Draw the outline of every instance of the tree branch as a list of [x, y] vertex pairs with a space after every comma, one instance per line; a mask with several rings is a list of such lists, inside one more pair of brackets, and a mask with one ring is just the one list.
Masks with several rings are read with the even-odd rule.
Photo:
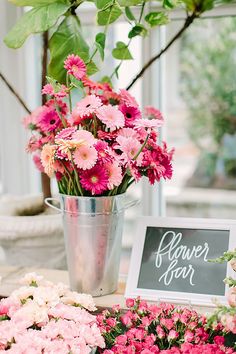
[[167, 51], [177, 39], [181, 37], [182, 35], [186, 30], [193, 22], [195, 19], [199, 17], [199, 15], [194, 12], [190, 15], [188, 15], [183, 26], [162, 50], [148, 61], [143, 67], [140, 71], [133, 79], [129, 85], [127, 86], [126, 90], [129, 90], [135, 83], [140, 77], [142, 77], [146, 70]]
[[24, 101], [16, 91], [14, 88], [9, 82], [4, 75], [0, 72], [0, 77], [2, 80], [6, 85], [9, 89], [26, 111], [27, 113], [31, 114], [31, 113], [30, 109], [29, 109]]

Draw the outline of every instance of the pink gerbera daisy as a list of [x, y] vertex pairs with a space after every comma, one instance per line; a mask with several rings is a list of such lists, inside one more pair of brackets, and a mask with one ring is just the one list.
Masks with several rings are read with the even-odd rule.
[[152, 106], [146, 106], [144, 109], [144, 115], [149, 119], [157, 119], [161, 121], [163, 121], [164, 120], [161, 112], [154, 107]]
[[80, 130], [76, 130], [72, 137], [75, 140], [84, 141], [85, 143], [86, 144], [91, 146], [92, 145], [96, 143], [96, 140], [91, 132], [87, 131], [88, 130], [78, 129]]
[[135, 128], [139, 129], [140, 128], [144, 128], [148, 130], [154, 129], [162, 126], [162, 121], [160, 121], [156, 119], [141, 119], [134, 122], [134, 124]]
[[89, 95], [84, 98], [79, 102], [77, 104], [73, 114], [77, 114], [78, 116], [83, 117], [88, 116], [94, 113], [100, 106], [101, 108], [102, 103], [100, 99], [94, 95]]
[[97, 160], [97, 152], [95, 148], [87, 145], [84, 145], [75, 150], [75, 151], [73, 154], [74, 161], [76, 165], [79, 169], [85, 170], [90, 169], [94, 166]]
[[49, 177], [53, 177], [52, 176], [54, 172], [54, 168], [55, 156], [56, 147], [52, 145], [46, 144], [42, 147], [41, 158], [42, 165], [44, 168], [45, 173], [48, 174]]
[[103, 106], [98, 109], [97, 110], [96, 114], [99, 120], [103, 123], [109, 128], [113, 130], [117, 128], [122, 128], [124, 125], [125, 120], [124, 119], [124, 115], [116, 108], [111, 105], [106, 105], [108, 106]]
[[105, 169], [101, 166], [97, 165], [97, 166], [85, 171], [80, 174], [80, 179], [82, 187], [86, 190], [91, 192], [93, 196], [94, 195], [99, 195], [106, 191], [108, 187], [108, 175]]
[[141, 151], [141, 153], [138, 152], [140, 152], [142, 146], [140, 142], [137, 139], [129, 137], [128, 138], [120, 136], [118, 136], [117, 141], [118, 145], [115, 146], [115, 148], [121, 150], [122, 154], [120, 157], [124, 162], [128, 162], [134, 159], [136, 159], [137, 164], [139, 165], [141, 164], [143, 155]]
[[135, 121], [140, 119], [141, 118], [141, 114], [140, 110], [136, 107], [128, 106], [123, 104], [119, 106], [119, 109], [123, 114], [125, 118], [125, 126], [128, 127], [133, 127]]
[[138, 104], [134, 97], [131, 95], [130, 94], [127, 90], [123, 89], [120, 89], [120, 97], [121, 103], [125, 104], [127, 106], [134, 107], [138, 108]]
[[37, 124], [42, 131], [42, 132], [47, 133], [53, 131], [58, 128], [61, 122], [61, 120], [59, 116], [56, 111], [52, 108], [45, 106], [44, 107], [43, 111], [41, 111], [37, 118]]
[[62, 98], [66, 97], [68, 93], [67, 94], [67, 89], [65, 85], [60, 85], [60, 87], [55, 91], [52, 85], [53, 84], [47, 84], [43, 87], [42, 91], [42, 95], [43, 94], [51, 96], [58, 98]]
[[68, 127], [70, 128], [65, 128], [63, 129], [56, 135], [55, 140], [60, 139], [71, 140], [72, 138], [72, 134], [76, 132], [76, 128], [74, 127]]
[[104, 141], [98, 140], [96, 144], [95, 143], [95, 147], [98, 153], [98, 158], [99, 162], [105, 163], [107, 162], [111, 162], [113, 159], [112, 152], [108, 145], [108, 143]]
[[111, 190], [115, 187], [117, 187], [121, 184], [123, 177], [122, 173], [122, 169], [117, 162], [113, 162], [115, 163], [110, 163], [106, 164], [106, 169], [108, 173], [108, 189]]
[[64, 67], [68, 72], [69, 74], [73, 75], [76, 79], [80, 80], [85, 76], [86, 70], [86, 66], [84, 62], [79, 56], [72, 54], [70, 55], [68, 55], [68, 56], [64, 63]]

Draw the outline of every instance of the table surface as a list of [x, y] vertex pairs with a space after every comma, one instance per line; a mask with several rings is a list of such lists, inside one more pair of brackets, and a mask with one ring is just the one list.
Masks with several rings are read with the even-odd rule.
[[[0, 275], [1, 279], [0, 286], [0, 296], [5, 297], [9, 296], [12, 291], [20, 287], [19, 281], [25, 274], [30, 272], [34, 272], [40, 275], [44, 276], [44, 278], [55, 283], [62, 282], [65, 284], [69, 285], [69, 281], [68, 272], [66, 271], [50, 269], [32, 268], [16, 267], [4, 266], [0, 266]], [[125, 300], [124, 296], [125, 288], [125, 284], [124, 280], [119, 282], [118, 288], [116, 292], [112, 294], [99, 297], [94, 297], [94, 300], [97, 307], [102, 308], [108, 308], [114, 305], [119, 304], [121, 308], [125, 308]], [[215, 309], [211, 307], [197, 306], [193, 306], [193, 308], [200, 312], [205, 314], [210, 313]]]

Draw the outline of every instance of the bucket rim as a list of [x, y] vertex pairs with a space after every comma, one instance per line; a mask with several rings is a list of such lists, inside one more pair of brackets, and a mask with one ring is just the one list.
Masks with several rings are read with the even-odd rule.
[[79, 196], [69, 195], [61, 193], [59, 193], [57, 194], [61, 197], [65, 197], [79, 199], [87, 200], [96, 199], [102, 200], [103, 199], [113, 199], [117, 197], [118, 198], [125, 197], [126, 193], [126, 192], [112, 196]]

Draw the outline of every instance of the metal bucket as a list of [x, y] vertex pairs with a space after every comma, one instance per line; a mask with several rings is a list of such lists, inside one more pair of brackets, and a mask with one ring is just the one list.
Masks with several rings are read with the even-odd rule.
[[[83, 197], [71, 196], [60, 194], [60, 207], [63, 217], [64, 235], [65, 241], [70, 282], [71, 289], [80, 292], [89, 293], [94, 296], [99, 296], [109, 294], [117, 290], [118, 276], [121, 252], [121, 246], [124, 216], [125, 209], [136, 204], [137, 201], [125, 203], [125, 194], [118, 195], [110, 197]], [[46, 198], [46, 204], [57, 209], [59, 209], [50, 203], [56, 198]]]

